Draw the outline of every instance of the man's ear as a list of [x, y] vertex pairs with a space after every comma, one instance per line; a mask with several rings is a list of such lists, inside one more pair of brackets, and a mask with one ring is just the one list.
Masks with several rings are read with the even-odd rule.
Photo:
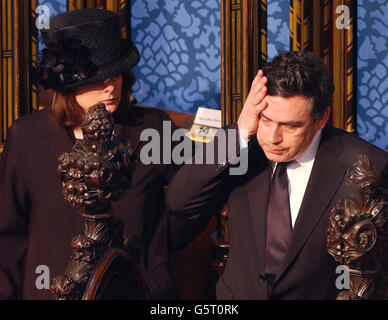
[[330, 114], [330, 107], [327, 107], [326, 109], [320, 118], [316, 119], [315, 124], [317, 130], [319, 130], [325, 127], [325, 126], [328, 121]]

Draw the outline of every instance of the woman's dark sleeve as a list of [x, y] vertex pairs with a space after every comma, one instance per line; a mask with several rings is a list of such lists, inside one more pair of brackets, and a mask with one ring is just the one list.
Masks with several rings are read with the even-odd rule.
[[0, 299], [15, 299], [20, 297], [20, 289], [22, 282], [22, 276], [23, 260], [26, 248], [28, 229], [28, 219], [30, 204], [29, 198], [23, 175], [24, 166], [22, 162], [23, 158], [22, 152], [23, 148], [21, 142], [23, 138], [17, 122], [8, 131], [8, 140], [5, 145], [4, 151], [1, 156], [0, 165], [0, 269]]
[[[209, 218], [205, 217], [204, 219], [195, 219], [191, 221], [188, 221], [184, 219], [180, 219], [180, 217], [172, 216], [167, 208], [167, 215], [168, 231], [167, 233], [169, 246], [170, 251], [175, 251], [184, 247], [194, 240], [199, 233], [206, 228], [209, 222]], [[191, 145], [191, 153], [183, 155], [186, 159], [191, 158], [194, 152], [195, 144], [186, 136], [183, 137], [183, 128], [179, 128], [171, 119], [166, 112], [159, 112], [160, 123], [161, 125], [166, 120], [171, 128], [171, 137], [167, 137], [171, 143], [171, 163], [164, 163], [162, 166], [162, 177], [165, 195], [167, 193], [168, 185], [173, 177], [183, 164], [177, 163], [174, 161], [172, 153], [175, 147], [182, 144]], [[173, 141], [172, 136], [176, 130], [181, 130], [180, 133], [181, 141]], [[161, 159], [163, 159], [163, 150], [161, 150]], [[165, 133], [161, 127], [161, 132]], [[161, 139], [163, 142], [164, 138], [162, 134], [163, 139]]]
[[[228, 191], [226, 187], [229, 176], [229, 169], [231, 165], [228, 155], [225, 159], [218, 159], [218, 148], [225, 148], [225, 152], [229, 155], [227, 148], [228, 142], [221, 142], [216, 138], [213, 142], [209, 142], [210, 150], [214, 150], [214, 160], [206, 164], [206, 148], [205, 144], [196, 147], [196, 152], [201, 151], [197, 148], [202, 148], [203, 159], [202, 163], [197, 163], [199, 158], [194, 155], [189, 163], [183, 165], [172, 179], [169, 185], [167, 195], [167, 205], [170, 210], [171, 215], [170, 220], [172, 226], [175, 226], [171, 233], [173, 241], [179, 239], [180, 243], [176, 242], [175, 245], [179, 245], [187, 244], [195, 239], [205, 229], [209, 222], [212, 215], [219, 212], [226, 201]], [[236, 130], [236, 127], [232, 125], [225, 130]], [[239, 145], [236, 140], [235, 150], [239, 150]]]

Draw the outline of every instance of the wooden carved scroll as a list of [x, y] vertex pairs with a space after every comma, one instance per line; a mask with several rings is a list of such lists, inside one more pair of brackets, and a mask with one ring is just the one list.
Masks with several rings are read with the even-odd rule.
[[[77, 141], [70, 153], [62, 153], [58, 159], [59, 163], [57, 172], [62, 182], [64, 196], [71, 206], [78, 208], [84, 222], [85, 229], [84, 234], [74, 237], [71, 244], [73, 253], [64, 273], [53, 280], [51, 290], [57, 299], [66, 299], [141, 298], [144, 292], [140, 274], [136, 268], [135, 258], [139, 248], [133, 238], [129, 241], [125, 241], [123, 234], [124, 226], [122, 221], [114, 215], [111, 203], [121, 197], [131, 182], [131, 174], [134, 164], [133, 150], [118, 136], [113, 134], [113, 119], [111, 115], [105, 108], [105, 104], [97, 104], [89, 109], [82, 124], [83, 139]], [[110, 266], [117, 269], [113, 272], [108, 270]], [[118, 275], [121, 272], [127, 273], [127, 277]], [[102, 284], [105, 288], [95, 288]], [[107, 281], [106, 276], [112, 281]]]
[[329, 254], [340, 264], [346, 266], [349, 272], [349, 289], [340, 291], [336, 300], [355, 300], [388, 299], [388, 277], [385, 269], [388, 255], [388, 191], [382, 180], [372, 171], [367, 155], [360, 155], [355, 163], [348, 170], [345, 178], [347, 183], [347, 196], [337, 202], [331, 213], [327, 237], [327, 246]]

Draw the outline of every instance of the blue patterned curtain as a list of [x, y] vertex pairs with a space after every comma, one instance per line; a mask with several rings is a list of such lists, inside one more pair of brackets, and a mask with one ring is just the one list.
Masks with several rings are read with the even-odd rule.
[[268, 61], [271, 61], [276, 55], [277, 57], [279, 51], [289, 50], [290, 46], [289, 19], [289, 1], [267, 0], [267, 43]]
[[141, 62], [133, 69], [138, 79], [134, 87], [134, 95], [139, 103], [179, 111], [195, 113], [199, 106], [219, 109], [221, 92], [220, 19], [220, 0], [212, 0], [181, 1], [176, 0], [134, 0], [131, 4], [131, 38], [139, 49], [141, 56]]
[[[131, 36], [141, 53], [141, 60], [134, 70], [138, 79], [134, 87], [134, 96], [141, 103], [179, 111], [195, 113], [198, 106], [220, 108], [221, 81], [220, 60], [220, 0], [197, 0], [193, 1], [165, 0], [132, 0], [131, 5], [132, 16], [131, 21], [132, 32]], [[357, 129], [359, 135], [366, 140], [388, 151], [388, 0], [378, 0], [374, 1], [358, 0], [357, 5], [357, 33], [358, 68], [357, 79], [358, 92]], [[289, 50], [289, 1], [268, 0], [268, 59], [271, 60], [281, 50]], [[46, 1], [40, 0], [39, 4], [49, 5], [52, 16], [66, 11], [66, 0], [54, 0]]]
[[[61, 13], [63, 13], [67, 11], [67, 0], [39, 0], [37, 5], [44, 5], [48, 6], [50, 10], [49, 15], [51, 17], [55, 16]], [[41, 39], [41, 34], [42, 33], [38, 32], [38, 45], [39, 51], [43, 49], [44, 46]]]
[[361, 0], [358, 3], [358, 19], [357, 23], [358, 29], [358, 103], [357, 126], [358, 134], [366, 140], [388, 151], [388, 43], [388, 0], [369, 1]]

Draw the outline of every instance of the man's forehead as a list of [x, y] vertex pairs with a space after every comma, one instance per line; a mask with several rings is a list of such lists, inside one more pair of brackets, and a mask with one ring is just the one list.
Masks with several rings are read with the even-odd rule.
[[279, 96], [272, 96], [268, 95], [264, 98], [268, 105], [262, 112], [261, 115], [267, 119], [276, 121], [280, 122], [297, 121], [301, 121], [305, 120], [310, 119], [311, 116], [309, 110], [312, 103], [312, 99], [304, 96], [283, 97]]
[[312, 104], [313, 102], [313, 98], [302, 95], [295, 95], [287, 97], [278, 95], [266, 95], [264, 99], [265, 100], [268, 102], [272, 102], [276, 103], [276, 102], [293, 101], [303, 102], [308, 104]]

